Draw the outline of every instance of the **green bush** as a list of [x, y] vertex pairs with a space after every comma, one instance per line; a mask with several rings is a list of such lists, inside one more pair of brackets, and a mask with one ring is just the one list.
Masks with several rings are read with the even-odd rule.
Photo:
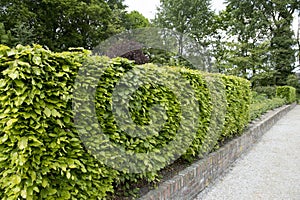
[[285, 104], [285, 99], [279, 98], [266, 99], [265, 96], [258, 95], [260, 96], [256, 96], [254, 101], [250, 106], [250, 119], [251, 121], [259, 117], [268, 111], [281, 106]]
[[105, 166], [87, 152], [77, 134], [72, 121], [72, 105], [70, 101], [72, 97], [72, 86], [78, 70], [88, 53], [81, 50], [73, 52], [53, 53], [38, 46], [29, 47], [17, 46], [14, 50], [4, 46], [0, 46], [0, 134], [0, 195], [1, 199], [96, 199], [105, 197], [107, 192], [113, 192], [112, 183], [117, 176], [118, 172]]
[[265, 94], [267, 97], [268, 98], [270, 99], [276, 97], [276, 87], [274, 86], [260, 86], [253, 88], [253, 91], [258, 93], [259, 94]]
[[[17, 46], [14, 50], [4, 46], [0, 47], [0, 163], [0, 199], [103, 199], [110, 193], [114, 193], [114, 187], [122, 183], [135, 182], [142, 177], [152, 181], [168, 160], [174, 158], [178, 152], [178, 145], [171, 143], [179, 136], [183, 144], [189, 141], [190, 146], [185, 146], [186, 152], [182, 157], [189, 160], [195, 156], [202, 155], [209, 152], [218, 142], [242, 133], [249, 120], [249, 110], [251, 98], [250, 83], [246, 80], [238, 77], [204, 73], [197, 71], [183, 68], [171, 67], [160, 68], [152, 64], [136, 66], [129, 60], [120, 58], [112, 59], [104, 57], [88, 56], [89, 52], [75, 48], [72, 52], [53, 53], [37, 45], [32, 47]], [[155, 151], [158, 157], [154, 157], [155, 165], [139, 154], [145, 165], [133, 166], [140, 168], [147, 167], [148, 172], [137, 174], [132, 174], [125, 170], [117, 169], [99, 159], [99, 148], [110, 148], [115, 144], [124, 148], [130, 154], [141, 153], [150, 154]], [[151, 127], [144, 137], [137, 137], [127, 134], [126, 130], [132, 130], [133, 125], [124, 126], [117, 123], [115, 114], [123, 111], [117, 109], [113, 111], [112, 102], [116, 99], [122, 101], [122, 97], [127, 96], [131, 94], [128, 109], [131, 115], [131, 120], [136, 124], [142, 126], [147, 125]], [[93, 100], [93, 93], [81, 96], [75, 91], [89, 91], [94, 85], [96, 89], [95, 109], [98, 126], [88, 117], [93, 115], [93, 107], [83, 106], [88, 102], [90, 96]], [[163, 84], [150, 84], [154, 80], [160, 80], [153, 72], [157, 72], [177, 89], [171, 89]], [[130, 86], [136, 83], [135, 73], [151, 81], [133, 90]], [[127, 162], [119, 155], [107, 150], [108, 159], [115, 159], [117, 163]], [[188, 90], [180, 89], [180, 84], [186, 80], [193, 90], [194, 94], [190, 94]], [[195, 100], [197, 109], [193, 110], [193, 106], [182, 108], [183, 102], [187, 105], [191, 105]], [[94, 77], [77, 74], [81, 70], [95, 75]], [[196, 125], [195, 136], [191, 138], [190, 127]], [[98, 134], [100, 126], [108, 140]], [[78, 116], [83, 121], [75, 126], [74, 122]], [[153, 111], [157, 113], [161, 118], [156, 119], [152, 118]], [[179, 73], [183, 79], [176, 82], [176, 77]], [[126, 75], [128, 80], [121, 84], [119, 83]], [[162, 120], [166, 123], [161, 126], [155, 123]], [[116, 84], [122, 89], [114, 93]], [[176, 96], [177, 92], [182, 92], [181, 100]], [[86, 147], [81, 140], [86, 136], [85, 143], [90, 144]], [[78, 130], [86, 130], [85, 134], [79, 134]], [[79, 112], [74, 113], [72, 105]], [[74, 85], [76, 79], [80, 83]], [[186, 120], [181, 116], [185, 113]], [[168, 151], [161, 151], [164, 147]]]
[[296, 101], [296, 89], [294, 87], [288, 86], [278, 86], [276, 89], [276, 95], [277, 97], [286, 99], [287, 103], [292, 103]]
[[234, 77], [236, 76], [222, 76], [225, 83], [226, 88], [227, 110], [226, 108], [225, 128], [222, 134], [225, 138], [230, 138], [237, 134], [242, 134], [244, 127], [248, 124], [250, 115], [250, 106], [252, 95], [251, 96], [250, 82], [245, 79]]
[[[200, 107], [200, 116], [204, 116], [208, 111], [210, 114], [199, 122], [199, 126], [204, 128], [198, 130], [196, 137], [187, 152], [183, 157], [188, 160], [192, 160], [194, 156], [200, 157], [210, 152], [220, 142], [224, 142], [224, 140], [229, 139], [237, 135], [242, 134], [244, 129], [249, 121], [250, 113], [249, 113], [251, 98], [250, 82], [245, 79], [233, 76], [227, 76], [219, 74], [208, 74], [191, 70], [188, 72], [194, 76], [189, 80], [195, 80], [199, 83], [196, 77], [202, 76], [209, 88], [209, 109], [204, 110]], [[203, 95], [198, 98], [199, 102], [203, 101]], [[203, 88], [197, 87], [198, 91], [203, 91]]]
[[[92, 74], [104, 65], [105, 69], [102, 73], [101, 77], [93, 77], [90, 81], [83, 76], [81, 85], [91, 85], [91, 80], [100, 80], [96, 96], [96, 106], [98, 120], [103, 131], [114, 144], [122, 145], [126, 149], [136, 153], [159, 152], [164, 148], [168, 146], [169, 151], [154, 158], [157, 160], [155, 165], [147, 164], [147, 169], [159, 170], [163, 168], [169, 157], [173, 157], [172, 152], [178, 153], [180, 147], [171, 143], [175, 138], [179, 128], [182, 123], [180, 117], [180, 105], [171, 91], [164, 87], [157, 85], [142, 85], [135, 94], [131, 106], [131, 117], [135, 123], [128, 126], [126, 130], [134, 130], [135, 124], [144, 125], [150, 123], [150, 107], [155, 104], [164, 105], [164, 110], [167, 110], [167, 121], [161, 129], [157, 129], [154, 125], [149, 137], [142, 139], [139, 137], [133, 137], [127, 134], [123, 127], [119, 126], [114, 116], [111, 105], [113, 100], [112, 94], [117, 84], [124, 75], [133, 77], [120, 85], [124, 88], [117, 94], [121, 96], [126, 96], [133, 92], [131, 87], [125, 87], [125, 85], [134, 85], [137, 80], [134, 78], [134, 73], [138, 73], [142, 77], [154, 80], [155, 76], [152, 77], [148, 72], [158, 70], [168, 70], [161, 76], [168, 76], [169, 73], [179, 74], [189, 82], [196, 94], [195, 99], [198, 103], [199, 111], [194, 117], [198, 118], [199, 127], [191, 146], [187, 148], [187, 152], [183, 157], [188, 160], [192, 160], [194, 156], [202, 155], [208, 152], [213, 148], [217, 141], [222, 141], [237, 134], [241, 134], [249, 119], [249, 108], [251, 95], [250, 84], [247, 80], [232, 76], [228, 76], [203, 73], [199, 71], [176, 67], [172, 67], [158, 68], [157, 66], [150, 64], [143, 65], [142, 71], [136, 72], [132, 72], [136, 67], [127, 63], [122, 60], [114, 59], [112, 65], [103, 64], [103, 62], [96, 59], [88, 63], [91, 71], [82, 74]], [[121, 166], [121, 162], [126, 162], [125, 157], [118, 153], [107, 155], [116, 159], [116, 166]], [[84, 114], [81, 118], [87, 119], [91, 114], [92, 110], [83, 107], [80, 113]], [[95, 149], [94, 154], [96, 155], [98, 150], [97, 146], [104, 146], [108, 148], [111, 145], [103, 144], [100, 140], [90, 149]], [[81, 127], [88, 127], [88, 124], [95, 124], [92, 119], [83, 123]], [[224, 105], [219, 105], [222, 97], [216, 97], [224, 92]], [[92, 137], [91, 141], [99, 140], [97, 134]], [[219, 112], [221, 106], [225, 106], [223, 115]], [[90, 137], [89, 130], [84, 130], [89, 136], [84, 136], [85, 138]], [[190, 137], [190, 132], [182, 134]], [[141, 161], [148, 159], [140, 156]], [[189, 127], [181, 127], [186, 131]], [[89, 101], [94, 97], [92, 96], [86, 100]], [[185, 98], [190, 101], [191, 96]], [[139, 168], [145, 167], [143, 163]], [[225, 118], [222, 123], [220, 118]], [[132, 164], [134, 169], [138, 164], [136, 165]], [[94, 132], [99, 128], [96, 126]], [[178, 84], [174, 81], [172, 84]], [[179, 86], [174, 88], [178, 90]], [[90, 94], [86, 94], [82, 96], [87, 96]], [[196, 113], [191, 110], [190, 113]], [[212, 98], [216, 99], [212, 102]]]

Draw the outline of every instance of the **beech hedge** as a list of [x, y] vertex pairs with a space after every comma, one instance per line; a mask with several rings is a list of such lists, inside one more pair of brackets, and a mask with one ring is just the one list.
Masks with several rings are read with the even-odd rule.
[[278, 86], [276, 89], [276, 96], [280, 98], [286, 99], [287, 103], [292, 103], [296, 101], [296, 88], [295, 88], [291, 86]]
[[[157, 176], [159, 170], [165, 167], [167, 161], [177, 156], [178, 147], [171, 142], [179, 135], [178, 130], [182, 130], [181, 137], [183, 142], [189, 141], [182, 156], [184, 159], [191, 160], [195, 157], [208, 153], [221, 142], [241, 133], [249, 121], [249, 110], [251, 98], [250, 82], [241, 78], [216, 74], [210, 74], [190, 69], [174, 67], [158, 67], [152, 64], [137, 66], [131, 61], [122, 58], [110, 59], [106, 57], [90, 56], [88, 51], [81, 49], [74, 49], [69, 52], [54, 53], [37, 45], [31, 47], [18, 46], [13, 49], [0, 45], [0, 195], [1, 199], [103, 199], [109, 194], [113, 194], [115, 185], [126, 182], [134, 182], [141, 178], [152, 180]], [[144, 161], [143, 165], [134, 167], [143, 168], [144, 173], [132, 173], [107, 164], [96, 156], [100, 146], [109, 145], [112, 143], [124, 147], [130, 154], [139, 153], [149, 154], [155, 151], [158, 156], [154, 158], [155, 166], [142, 157]], [[180, 74], [182, 80], [186, 80], [194, 91], [192, 95], [188, 90], [184, 91], [178, 86], [178, 92], [163, 84], [145, 84], [139, 87], [134, 92], [130, 86], [136, 84], [135, 73], [138, 72], [150, 81], [156, 79], [153, 72], [159, 71], [162, 78], [168, 79], [176, 85], [174, 76]], [[99, 127], [89, 121], [88, 116], [93, 114], [93, 107], [81, 110], [80, 103], [84, 103], [84, 96], [76, 95], [76, 88], [88, 89], [92, 81], [97, 84], [94, 104]], [[117, 121], [115, 115], [125, 110], [112, 109], [113, 96], [120, 100], [131, 93], [128, 110], [135, 125], [130, 126], [121, 126]], [[125, 132], [136, 128], [135, 124], [142, 127], [151, 126], [143, 137], [136, 137]], [[80, 127], [74, 123], [78, 113], [86, 118], [81, 125], [85, 126], [80, 130], [86, 130], [85, 134], [79, 133]], [[89, 73], [101, 71], [101, 75], [92, 77], [86, 76], [77, 72], [87, 66], [89, 67]], [[181, 109], [182, 101], [187, 105], [197, 102], [196, 109], [189, 108]], [[108, 141], [102, 140], [96, 133], [100, 126]], [[195, 134], [187, 133], [191, 126], [196, 126]], [[180, 99], [176, 96], [177, 92], [187, 95]], [[154, 113], [162, 118], [154, 119], [150, 116]], [[126, 74], [127, 82], [119, 84]], [[116, 86], [121, 88], [118, 93], [113, 93]], [[153, 122], [165, 121], [163, 125], [157, 125]], [[116, 157], [116, 163], [122, 161], [121, 157]], [[159, 154], [165, 148], [170, 150]], [[110, 159], [119, 155], [110, 155]], [[191, 123], [183, 122], [190, 119]], [[80, 85], [74, 84], [79, 80]]]
[[96, 199], [105, 197], [108, 192], [113, 192], [113, 182], [118, 172], [105, 166], [87, 152], [77, 134], [72, 121], [72, 86], [79, 67], [87, 55], [86, 51], [55, 53], [36, 45], [32, 47], [17, 46], [14, 50], [4, 46], [0, 46], [0, 134], [0, 199], [54, 199]]
[[284, 105], [285, 103], [286, 105], [286, 101], [285, 99], [276, 97], [270, 98], [265, 94], [263, 93], [258, 93], [254, 91], [252, 93], [253, 97], [252, 98], [252, 102], [250, 106], [250, 117], [251, 121], [256, 119], [257, 118], [258, 118], [268, 111]]

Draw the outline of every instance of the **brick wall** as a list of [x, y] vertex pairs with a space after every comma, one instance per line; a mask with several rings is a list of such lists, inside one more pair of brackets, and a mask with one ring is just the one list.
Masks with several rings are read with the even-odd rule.
[[139, 199], [144, 200], [192, 200], [203, 190], [219, 176], [242, 154], [248, 151], [261, 137], [267, 131], [282, 117], [289, 111], [294, 108], [296, 104], [287, 105], [269, 112], [257, 120], [251, 123], [243, 135], [234, 139], [215, 152], [211, 153], [206, 157], [196, 162], [179, 173], [171, 179], [160, 184], [157, 189], [151, 191]]

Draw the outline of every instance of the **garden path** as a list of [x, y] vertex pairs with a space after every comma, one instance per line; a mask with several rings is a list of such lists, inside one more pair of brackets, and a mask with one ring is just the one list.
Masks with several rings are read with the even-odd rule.
[[300, 105], [298, 105], [279, 121], [267, 132], [263, 135], [261, 140], [246, 154], [239, 158], [228, 171], [213, 184], [199, 194], [195, 200], [257, 200], [261, 199], [266, 200], [300, 200]]

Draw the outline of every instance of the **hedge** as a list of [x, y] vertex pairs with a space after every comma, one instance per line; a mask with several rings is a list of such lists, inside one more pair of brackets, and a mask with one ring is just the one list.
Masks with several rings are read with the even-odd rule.
[[292, 103], [296, 101], [296, 89], [294, 87], [290, 86], [278, 86], [276, 89], [276, 96], [280, 98], [286, 99], [287, 103]]
[[[158, 67], [152, 64], [135, 66], [132, 61], [120, 58], [112, 59], [96, 56], [89, 56], [89, 52], [81, 49], [75, 49], [70, 52], [54, 53], [37, 45], [31, 47], [18, 46], [13, 49], [0, 45], [0, 199], [103, 199], [109, 194], [113, 194], [116, 185], [126, 182], [134, 182], [143, 177], [152, 181], [166, 164], [184, 153], [183, 158], [189, 160], [207, 153], [220, 142], [240, 134], [249, 121], [249, 109], [251, 98], [250, 83], [245, 79], [217, 74], [209, 74], [189, 69], [173, 67]], [[126, 159], [114, 152], [110, 151], [113, 147], [112, 143], [125, 149], [129, 155], [138, 154], [144, 163], [130, 167], [142, 169], [143, 173], [133, 173], [112, 164], [126, 164]], [[128, 101], [130, 115], [121, 124], [116, 120], [126, 109], [113, 108], [113, 104], [123, 104], [122, 99], [130, 94]], [[145, 78], [146, 83], [133, 90], [131, 86], [137, 83], [136, 75]], [[106, 163], [102, 157], [101, 150], [109, 157], [110, 163]], [[143, 126], [133, 135], [126, 132]], [[155, 154], [152, 161], [142, 155]], [[177, 156], [180, 144], [184, 146], [183, 151]], [[98, 135], [100, 126], [105, 136]], [[92, 118], [95, 106], [96, 118]], [[88, 102], [95, 97], [95, 103]], [[92, 90], [96, 88], [94, 97]], [[153, 123], [163, 121], [163, 124]], [[195, 133], [190, 132], [194, 127]], [[114, 88], [119, 88], [116, 93]], [[165, 82], [160, 84], [161, 79]]]
[[276, 86], [256, 86], [258, 87], [254, 87], [253, 90], [254, 91], [258, 93], [259, 94], [264, 94], [270, 99], [274, 98], [275, 96], [276, 98]]
[[253, 101], [250, 106], [250, 119], [251, 121], [254, 120], [262, 115], [268, 111], [281, 106], [285, 104], [286, 102], [286, 100], [284, 99], [275, 97], [270, 99], [264, 94], [259, 94], [259, 95], [255, 92], [253, 92]]
[[104, 197], [109, 192], [113, 191], [113, 182], [118, 172], [103, 165], [86, 151], [76, 132], [72, 120], [72, 105], [70, 101], [72, 97], [72, 86], [78, 69], [87, 55], [86, 51], [54, 53], [37, 46], [29, 47], [17, 46], [14, 50], [1, 45], [0, 50], [0, 124], [0, 195], [1, 199], [75, 199], [95, 199]]

